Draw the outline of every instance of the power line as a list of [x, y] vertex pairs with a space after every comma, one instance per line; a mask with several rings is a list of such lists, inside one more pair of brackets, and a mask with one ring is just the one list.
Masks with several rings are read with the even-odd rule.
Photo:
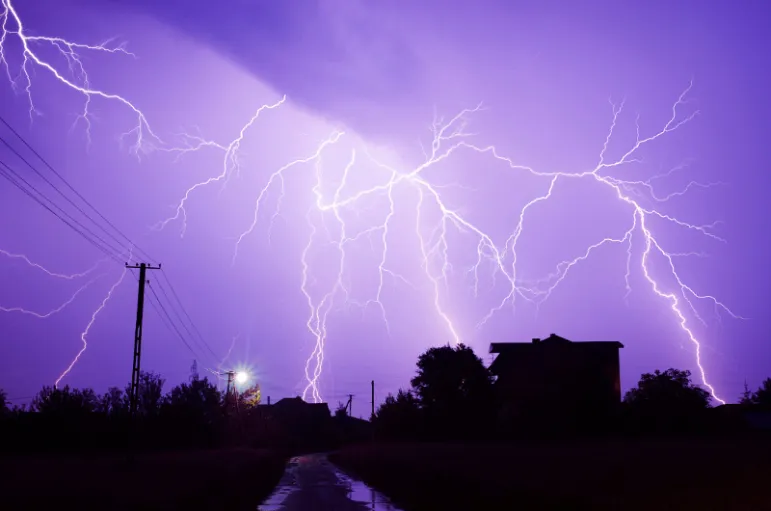
[[158, 287], [166, 300], [170, 303], [170, 308], [181, 325], [183, 329], [187, 332], [188, 335], [192, 338], [194, 337], [191, 331], [184, 322], [178, 312], [169, 298], [164, 288], [159, 283]]
[[168, 320], [168, 325], [170, 325], [172, 330], [192, 353], [198, 358], [202, 358], [196, 352], [190, 345], [182, 334], [179, 329], [174, 323], [166, 308], [163, 305], [158, 295], [155, 291], [154, 287], [150, 284], [149, 288], [152, 294], [166, 319]]
[[[50, 186], [73, 207], [110, 238], [120, 246], [122, 245], [122, 242], [106, 229], [92, 218], [47, 178], [33, 165], [26, 159], [13, 147], [9, 143], [6, 139], [0, 136], [0, 141], [46, 183]], [[90, 231], [92, 235], [96, 236], [97, 235]]]
[[167, 313], [151, 288], [152, 296], [147, 297], [151, 299], [148, 302], [157, 314], [169, 332], [176, 335], [186, 348], [188, 349], [195, 359], [201, 359], [200, 354], [196, 352], [180, 333], [171, 321]]
[[[15, 186], [52, 214], [98, 249], [109, 257], [119, 262], [121, 261], [115, 255], [115, 249], [111, 247], [106, 248], [86, 234], [83, 230], [89, 232], [90, 231], [64, 211], [61, 211], [72, 220], [72, 223], [61, 216], [18, 182], [17, 178], [22, 181], [40, 195], [50, 202], [55, 208], [62, 210], [45, 196], [45, 195], [38, 191], [22, 177], [17, 174], [11, 167], [7, 165], [4, 161], [0, 160], [0, 174]], [[84, 230], [78, 229], [73, 223], [81, 226]], [[9, 175], [9, 171], [13, 174], [16, 178]], [[97, 235], [93, 237], [100, 239]]]
[[[152, 262], [157, 262], [143, 250], [139, 247], [109, 220], [79, 192], [59, 173], [54, 168], [45, 158], [28, 143], [24, 137], [20, 134], [0, 115], [0, 121], [60, 180], [80, 199], [127, 242], [146, 258]], [[3, 142], [18, 156], [18, 154], [3, 138]], [[42, 176], [38, 171], [22, 158], [35, 172]], [[88, 215], [79, 208], [75, 207], [88, 218]], [[46, 179], [42, 178], [54, 188], [57, 188]], [[98, 225], [94, 220], [89, 217], [91, 221]], [[72, 203], [66, 196], [65, 198]]]
[[[201, 342], [216, 360], [218, 358], [194, 323], [191, 317], [183, 305], [171, 282], [162, 269], [161, 274], [169, 288], [176, 302], [189, 322], [193, 330]], [[168, 298], [162, 284], [159, 279], [158, 285], [164, 295]], [[187, 331], [192, 334], [187, 328], [180, 318], [180, 321]]]
[[[28, 182], [5, 163], [0, 160], [1, 164], [29, 187], [48, 201], [52, 206], [60, 211], [83, 230], [78, 229], [33, 195], [4, 171], [0, 169], [4, 177], [74, 230], [107, 255], [116, 261], [121, 262], [117, 257], [86, 235], [83, 231], [87, 232], [113, 252], [122, 255], [121, 251], [116, 249], [75, 219], [45, 195]], [[0, 121], [55, 175], [81, 200], [136, 251], [150, 261], [157, 261], [151, 256], [138, 246], [126, 235], [111, 222], [60, 174], [4, 118], [0, 115]], [[4, 138], [0, 137], [0, 141], [5, 145], [19, 158], [70, 204], [114, 241], [121, 244], [117, 238], [75, 203], [26, 159]], [[164, 278], [182, 312], [189, 322], [200, 341], [217, 361], [217, 356], [208, 344], [189, 314], [182, 304], [169, 278], [162, 272]], [[164, 289], [162, 283], [158, 281], [159, 286], [178, 318], [183, 327], [194, 340], [196, 338], [179, 315]], [[165, 308], [163, 308], [177, 335], [182, 337]], [[151, 289], [157, 301], [159, 306], [163, 306], [157, 294]]]

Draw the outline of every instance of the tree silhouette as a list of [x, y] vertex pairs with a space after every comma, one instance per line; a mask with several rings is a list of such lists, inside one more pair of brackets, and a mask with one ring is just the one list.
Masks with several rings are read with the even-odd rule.
[[45, 386], [33, 400], [31, 406], [34, 411], [45, 414], [68, 415], [76, 415], [90, 413], [96, 411], [98, 407], [98, 398], [92, 389], [71, 389], [68, 385], [60, 389], [52, 387]]
[[104, 414], [112, 416], [117, 416], [126, 414], [129, 408], [128, 395], [119, 388], [117, 387], [109, 387], [106, 393], [100, 396], [97, 407], [97, 411]]
[[744, 390], [740, 399], [739, 403], [743, 405], [749, 405], [753, 404], [753, 394], [750, 390], [748, 385], [745, 380], [744, 386]]
[[160, 418], [167, 436], [166, 442], [180, 446], [203, 445], [213, 446], [224, 424], [225, 412], [223, 393], [218, 390], [216, 384], [211, 382], [206, 378], [202, 379], [192, 374], [189, 383], [183, 383], [173, 388], [166, 396], [160, 411]]
[[468, 403], [473, 400], [486, 399], [491, 394], [492, 382], [492, 377], [482, 360], [474, 354], [473, 350], [462, 343], [453, 348], [449, 346], [435, 347], [429, 349], [419, 357], [417, 364], [418, 369], [417, 374], [411, 381], [414, 390], [423, 408], [448, 408]]
[[334, 413], [335, 418], [346, 417], [348, 414], [347, 409], [347, 405], [344, 403], [340, 402], [339, 401], [336, 409]]
[[0, 415], [4, 415], [9, 411], [8, 404], [7, 396], [6, 392], [2, 389], [0, 389]]
[[402, 440], [413, 439], [420, 433], [421, 412], [419, 402], [412, 392], [400, 389], [395, 397], [389, 393], [383, 404], [379, 406], [374, 419], [375, 426], [379, 434], [383, 437]]
[[216, 384], [212, 383], [206, 378], [201, 379], [196, 376], [191, 377], [190, 383], [183, 383], [173, 388], [167, 396], [164, 403], [164, 408], [173, 415], [184, 416], [198, 419], [200, 423], [211, 424], [222, 415], [223, 394], [217, 389]]
[[[163, 397], [162, 391], [165, 381], [158, 373], [144, 371], [140, 371], [138, 384], [137, 403], [137, 414], [144, 416], [153, 416], [158, 414], [162, 403]], [[131, 388], [129, 383], [125, 389], [125, 395], [128, 396]]]
[[493, 410], [492, 401], [493, 392], [491, 375], [481, 359], [475, 355], [472, 349], [462, 344], [453, 347], [447, 346], [430, 348], [419, 357], [417, 364], [417, 375], [410, 381], [425, 416], [428, 428], [440, 428], [450, 436], [471, 435], [487, 425]]
[[760, 406], [766, 408], [771, 408], [771, 378], [766, 378], [756, 392], [750, 392], [746, 384], [745, 385], [745, 389], [741, 403], [744, 404], [750, 404]]
[[705, 390], [691, 382], [690, 371], [670, 368], [663, 372], [657, 370], [652, 373], [643, 373], [636, 388], [631, 389], [625, 394], [624, 402], [631, 406], [649, 409], [657, 409], [669, 411], [682, 410], [689, 411], [707, 409], [710, 405], [710, 394]]
[[628, 391], [624, 397], [624, 407], [633, 428], [662, 431], [681, 431], [690, 430], [703, 423], [704, 413], [710, 406], [710, 394], [690, 381], [691, 371], [670, 368], [663, 372], [659, 370], [642, 375], [636, 387]]

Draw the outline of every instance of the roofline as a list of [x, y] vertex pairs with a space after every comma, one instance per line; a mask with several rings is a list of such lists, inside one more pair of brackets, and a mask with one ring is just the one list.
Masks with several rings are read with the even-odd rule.
[[[543, 343], [543, 340], [541, 343], [525, 342], [513, 342], [491, 343], [489, 349], [489, 353], [501, 353], [504, 351], [509, 351], [505, 348], [516, 346], [539, 346], [543, 344], [549, 345], [549, 342]], [[576, 342], [570, 341], [570, 345], [607, 345], [608, 347], [613, 346], [619, 349], [624, 348], [624, 346], [621, 342], [615, 341], [594, 341]]]

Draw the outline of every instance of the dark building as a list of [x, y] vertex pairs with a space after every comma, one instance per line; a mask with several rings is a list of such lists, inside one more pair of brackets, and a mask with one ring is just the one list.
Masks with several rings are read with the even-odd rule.
[[489, 352], [498, 355], [489, 368], [496, 378], [495, 386], [501, 422], [507, 427], [532, 423], [568, 426], [578, 423], [594, 423], [605, 420], [618, 409], [621, 398], [619, 358], [619, 349], [624, 347], [620, 342], [576, 342], [551, 334], [547, 339], [534, 339], [529, 343], [491, 343]]
[[327, 448], [333, 436], [333, 424], [330, 410], [327, 403], [312, 403], [306, 402], [299, 397], [282, 399], [271, 405], [257, 405], [256, 410], [260, 423], [266, 434], [281, 439], [276, 442], [288, 445], [291, 449], [306, 450], [322, 450]]

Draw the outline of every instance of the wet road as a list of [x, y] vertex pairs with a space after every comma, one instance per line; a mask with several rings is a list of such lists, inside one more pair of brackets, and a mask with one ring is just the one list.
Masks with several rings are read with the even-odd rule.
[[316, 454], [293, 458], [288, 464], [284, 474], [274, 492], [265, 502], [257, 507], [259, 511], [401, 511], [388, 502], [387, 498], [369, 487], [364, 483], [348, 476], [327, 460], [324, 454]]

